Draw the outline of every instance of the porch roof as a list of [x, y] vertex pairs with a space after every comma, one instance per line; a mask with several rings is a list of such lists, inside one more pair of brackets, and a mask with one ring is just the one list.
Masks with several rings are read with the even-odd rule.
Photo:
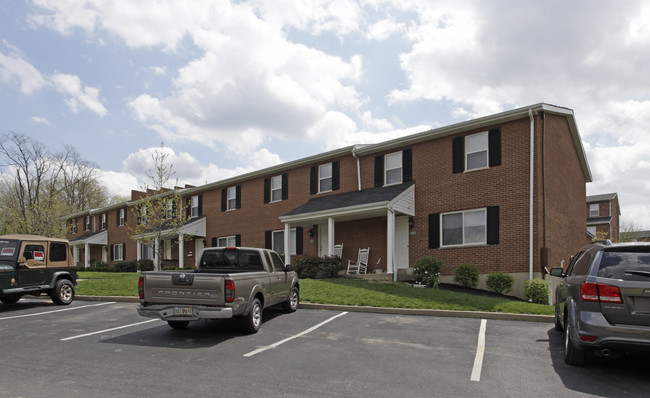
[[85, 244], [96, 245], [102, 245], [106, 246], [108, 243], [108, 234], [107, 230], [103, 230], [96, 232], [90, 232], [70, 240], [70, 244], [74, 246], [79, 245]]
[[359, 191], [354, 191], [314, 198], [279, 218], [281, 222], [296, 225], [310, 225], [323, 222], [329, 218], [333, 218], [337, 221], [342, 221], [385, 216], [388, 209], [392, 209], [399, 213], [413, 216], [415, 208], [415, 182], [407, 182], [402, 184], [383, 187], [372, 188]]
[[[167, 236], [173, 235], [177, 233], [185, 235], [191, 235], [201, 237], [206, 237], [206, 215], [202, 215], [198, 217], [191, 218], [183, 223], [179, 228], [175, 228], [169, 225], [169, 228], [163, 227], [160, 235]], [[156, 236], [156, 230], [150, 230], [134, 237], [135, 239]]]

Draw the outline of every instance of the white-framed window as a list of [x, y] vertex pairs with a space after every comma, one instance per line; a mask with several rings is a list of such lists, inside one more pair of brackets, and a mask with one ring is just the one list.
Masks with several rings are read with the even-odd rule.
[[489, 163], [488, 156], [488, 150], [489, 136], [487, 131], [465, 137], [465, 170], [470, 170], [487, 168]]
[[107, 227], [107, 214], [105, 213], [101, 215], [101, 230], [105, 230]]
[[476, 245], [487, 243], [487, 212], [485, 208], [483, 209], [478, 209], [442, 214], [441, 227], [442, 247], [449, 246]]
[[116, 261], [123, 261], [124, 259], [124, 244], [116, 244], [114, 245], [113, 246], [113, 260]]
[[140, 210], [141, 218], [141, 222], [142, 224], [146, 224], [148, 222], [147, 213], [147, 208], [145, 207], [141, 207]]
[[154, 259], [155, 249], [154, 244], [142, 244], [141, 249], [141, 253], [142, 259], [149, 259], [153, 260]]
[[229, 187], [227, 190], [227, 210], [232, 210], [236, 209], [236, 191], [237, 193], [236, 187]]
[[235, 247], [236, 245], [236, 237], [234, 236], [228, 236], [226, 237], [222, 237], [218, 238], [217, 243], [217, 247]]
[[199, 215], [199, 199], [198, 195], [191, 197], [191, 216], [192, 218], [200, 216]]
[[333, 176], [332, 169], [332, 163], [328, 163], [319, 166], [319, 193], [332, 191]]
[[91, 229], [91, 216], [89, 215], [85, 217], [85, 231], [90, 231]]
[[[278, 230], [272, 232], [272, 249], [280, 254], [284, 254], [284, 230]], [[290, 229], [290, 254], [295, 256], [296, 252], [296, 229]]]
[[126, 213], [126, 208], [125, 210], [124, 208], [119, 210], [119, 226], [123, 226], [125, 225]]
[[384, 158], [385, 164], [385, 185], [399, 184], [403, 182], [402, 165], [402, 151], [401, 151], [389, 154], [386, 154]]
[[271, 182], [270, 187], [271, 191], [270, 194], [271, 202], [281, 201], [282, 199], [282, 176], [280, 175], [271, 178]]
[[592, 236], [595, 236], [597, 231], [596, 226], [589, 226], [588, 225], [587, 230]]
[[71, 232], [72, 234], [76, 234], [77, 232], [77, 219], [73, 219], [72, 221], [71, 219]]
[[590, 204], [590, 217], [595, 217], [599, 216], [599, 204], [597, 203], [595, 204]]

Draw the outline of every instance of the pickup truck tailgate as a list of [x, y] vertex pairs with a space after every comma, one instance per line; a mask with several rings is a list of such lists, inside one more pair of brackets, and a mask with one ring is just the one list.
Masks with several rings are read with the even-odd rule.
[[175, 273], [163, 272], [146, 272], [144, 280], [144, 297], [145, 301], [151, 304], [184, 304], [214, 306], [223, 306], [225, 303], [225, 296], [224, 289], [225, 279], [223, 275], [217, 274], [184, 273], [182, 272]]

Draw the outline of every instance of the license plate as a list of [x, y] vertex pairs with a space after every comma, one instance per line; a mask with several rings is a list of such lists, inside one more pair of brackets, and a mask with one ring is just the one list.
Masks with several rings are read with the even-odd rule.
[[192, 316], [193, 314], [192, 308], [190, 307], [176, 307], [175, 309], [174, 307], [174, 312], [175, 316]]

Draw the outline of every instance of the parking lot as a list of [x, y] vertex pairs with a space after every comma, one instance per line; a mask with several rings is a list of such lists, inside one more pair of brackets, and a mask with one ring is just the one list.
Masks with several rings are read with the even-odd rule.
[[301, 309], [291, 315], [272, 309], [264, 312], [264, 323], [259, 333], [247, 336], [230, 320], [191, 323], [187, 330], [173, 330], [162, 321], [138, 317], [135, 303], [76, 301], [71, 306], [55, 306], [48, 300], [24, 299], [14, 305], [0, 305], [0, 352], [4, 362], [0, 376], [0, 396], [48, 397], [54, 395], [93, 397], [98, 396], [222, 396], [245, 397], [260, 395], [275, 397], [327, 396], [420, 397], [443, 396], [643, 396], [650, 385], [644, 360], [635, 358], [623, 360], [597, 360], [585, 368], [573, 368], [564, 364], [562, 357], [562, 338], [549, 323], [436, 317]]

